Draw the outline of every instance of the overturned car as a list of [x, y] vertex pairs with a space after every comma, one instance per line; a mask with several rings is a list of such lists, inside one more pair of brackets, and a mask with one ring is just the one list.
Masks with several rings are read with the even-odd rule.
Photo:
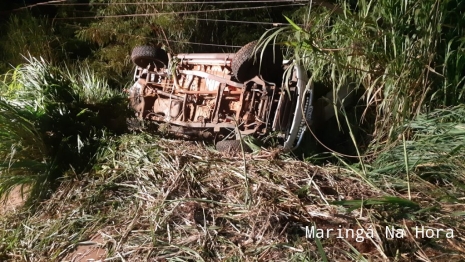
[[130, 102], [138, 119], [158, 124], [165, 132], [190, 139], [205, 139], [213, 141], [219, 151], [237, 151], [241, 149], [241, 139], [249, 135], [262, 140], [272, 137], [281, 144], [284, 150], [291, 150], [298, 147], [311, 121], [312, 111], [312, 85], [309, 81], [306, 71], [298, 64], [283, 60], [282, 51], [272, 46], [258, 49], [255, 41], [244, 46], [236, 53], [213, 53], [179, 54], [172, 56], [160, 48], [151, 46], [138, 46], [133, 49], [131, 57], [136, 66], [134, 77], [135, 84], [129, 89]]

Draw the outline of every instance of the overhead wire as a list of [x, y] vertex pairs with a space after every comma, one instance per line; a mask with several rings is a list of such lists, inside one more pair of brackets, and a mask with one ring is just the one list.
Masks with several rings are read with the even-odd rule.
[[53, 5], [110, 5], [138, 5], [157, 4], [161, 5], [180, 4], [192, 5], [199, 4], [245, 4], [268, 3], [289, 3], [304, 2], [308, 2], [308, 0], [244, 0], [240, 1], [219, 1], [203, 2], [181, 1], [173, 1], [151, 2], [145, 2], [143, 3], [139, 2], [133, 3], [129, 2], [123, 3], [60, 3], [50, 3]]
[[[191, 17], [193, 18], [186, 18], [184, 19], [203, 21], [221, 22], [232, 23], [251, 24], [265, 25], [280, 26], [286, 26], [290, 25], [289, 23], [271, 22], [262, 22], [254, 21], [236, 20], [227, 20], [219, 19], [195, 18]], [[303, 25], [301, 24], [296, 24], [299, 25]]]
[[[241, 46], [230, 45], [222, 44], [211, 44], [195, 42], [185, 41], [180, 41], [164, 39], [149, 37], [142, 37], [145, 38], [161, 41], [166, 41], [176, 43], [190, 44], [197, 45], [209, 46], [222, 47], [239, 48], [243, 47]], [[133, 35], [127, 35], [130, 36], [135, 36]]]
[[[231, 23], [254, 24], [264, 25], [283, 26], [289, 25], [288, 23], [266, 22], [249, 21], [241, 20], [232, 20], [214, 19], [187, 17], [183, 19], [203, 21], [209, 21]], [[122, 34], [131, 37], [138, 37], [156, 40], [160, 41], [164, 41], [176, 43], [190, 44], [194, 45], [209, 46], [221, 47], [234, 48], [241, 48], [242, 46], [222, 44], [215, 44], [203, 43], [187, 41], [178, 41], [174, 40], [162, 39], [151, 37], [135, 35], [127, 34]], [[241, 8], [219, 9], [213, 11], [226, 11], [237, 10], [250, 9], [250, 7], [245, 8]], [[253, 3], [262, 2], [292, 2], [290, 1], [236, 1], [239, 2], [255, 2]], [[290, 5], [279, 5], [279, 7], [284, 6], [288, 6], [301, 5], [303, 4], [292, 4]], [[173, 14], [184, 13], [186, 12], [171, 12], [166, 14]], [[275, 6], [263, 6], [259, 8], [277, 7]], [[210, 10], [204, 10], [203, 12], [210, 12]], [[178, 3], [184, 3], [182, 2], [175, 2]], [[161, 13], [154, 13], [157, 14], [163, 14]], [[55, 18], [56, 20], [61, 18]], [[192, 12], [197, 12], [196, 10]], [[83, 27], [77, 26], [81, 28]]]
[[280, 26], [285, 25], [289, 25], [287, 24], [282, 23], [266, 22], [260, 22], [250, 21], [232, 20], [213, 19], [212, 19], [192, 18], [186, 18], [190, 20], [203, 21], [222, 22], [232, 23], [251, 24], [267, 25]]
[[[233, 48], [241, 48], [242, 46], [237, 45], [217, 44], [202, 43], [198, 42], [186, 41], [173, 40], [158, 38], [154, 37], [144, 36], [132, 34], [119, 33], [119, 35], [121, 35], [131, 37], [142, 38], [160, 41], [165, 41], [175, 43], [188, 44], [206, 46], [224, 47]], [[85, 27], [71, 24], [67, 24], [68, 26], [80, 28], [81, 29]]]
[[141, 5], [159, 5], [163, 6], [168, 5], [214, 5], [237, 4], [257, 4], [280, 3], [299, 3], [308, 2], [308, 0], [259, 0], [255, 1], [253, 0], [231, 1], [221, 1], [203, 2], [181, 1], [174, 1], [148, 2], [135, 2], [113, 3], [67, 3], [66, 0], [50, 0], [52, 1], [43, 2], [32, 4], [11, 10], [5, 12], [13, 12], [34, 7], [39, 6], [106, 6], [117, 5], [121, 6], [124, 5], [128, 6]]
[[63, 20], [84, 19], [89, 19], [110, 18], [114, 18], [137, 17], [141, 17], [154, 16], [165, 15], [188, 14], [198, 14], [203, 13], [220, 12], [231, 11], [248, 10], [263, 9], [281, 7], [298, 6], [302, 6], [306, 4], [296, 4], [277, 5], [267, 6], [250, 7], [232, 8], [218, 9], [208, 10], [188, 11], [166, 12], [149, 13], [143, 14], [135, 14], [113, 15], [105, 15], [93, 16], [71, 17], [67, 17], [55, 18], [55, 20]]
[[92, 6], [115, 5], [171, 5], [175, 4], [192, 5], [202, 5], [207, 4], [211, 5], [226, 4], [249, 4], [272, 3], [289, 3], [304, 2], [308, 2], [308, 0], [251, 0], [229, 1], [218, 1], [204, 2], [206, 1], [201, 2], [183, 1], [172, 1], [150, 2], [134, 2], [112, 3], [66, 3], [66, 0], [56, 0], [40, 3], [34, 4], [27, 6], [21, 8], [26, 8], [39, 5], [44, 5], [67, 6]]
[[[69, 6], [98, 5], [145, 5], [160, 4], [164, 5], [169, 4], [229, 4], [274, 3], [287, 3], [289, 4], [265, 6], [245, 7], [228, 8], [208, 10], [189, 11], [167, 12], [140, 14], [113, 15], [73, 17], [62, 17], [54, 18], [54, 20], [90, 19], [103, 18], [130, 17], [161, 15], [190, 14], [231, 11], [242, 10], [261, 9], [294, 6], [299, 6], [306, 5], [301, 2], [309, 2], [306, 0], [259, 0], [255, 1], [251, 0], [235, 1], [225, 1], [203, 2], [191, 2], [181, 1], [144, 3], [67, 3], [63, 3], [67, 0], [54, 0], [46, 2], [39, 3], [20, 8], [21, 9], [27, 8], [40, 5]], [[265, 22], [244, 21], [234, 20], [230, 20], [194, 18], [185, 18], [192, 20], [221, 22], [232, 23], [257, 24], [279, 26], [289, 25], [285, 23]], [[136, 37], [141, 37], [161, 41], [165, 41], [177, 43], [182, 43], [196, 45], [210, 46], [234, 48], [239, 48], [243, 46], [220, 44], [213, 44], [185, 41], [180, 41], [141, 36]], [[136, 36], [136, 35], [123, 34], [129, 36]]]

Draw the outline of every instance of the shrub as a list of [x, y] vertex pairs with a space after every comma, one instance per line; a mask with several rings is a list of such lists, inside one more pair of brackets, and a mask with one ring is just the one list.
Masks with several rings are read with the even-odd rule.
[[289, 19], [290, 26], [269, 31], [262, 38], [262, 43], [275, 41], [289, 47], [291, 58], [302, 62], [312, 74], [314, 79], [326, 83], [335, 90], [350, 84], [364, 91], [363, 99], [366, 110], [370, 109], [376, 113], [376, 126], [374, 141], [379, 144], [388, 140], [393, 141], [397, 139], [393, 132], [399, 125], [423, 112], [429, 112], [437, 108], [456, 105], [464, 102], [465, 72], [465, 29], [464, 2], [456, 0], [441, 1], [427, 0], [423, 1], [389, 0], [359, 1], [353, 6], [349, 0], [339, 0], [331, 9], [310, 5], [295, 15], [300, 25]]
[[106, 143], [106, 137], [126, 131], [126, 118], [128, 114], [126, 98], [121, 92], [112, 90], [104, 79], [97, 78], [91, 70], [86, 66], [74, 71], [67, 68], [61, 68], [50, 64], [41, 59], [29, 58], [28, 63], [19, 67], [12, 73], [3, 82], [3, 90], [10, 90], [7, 97], [0, 100], [0, 123], [3, 127], [0, 131], [0, 156], [3, 160], [0, 165], [0, 196], [17, 186], [26, 184], [31, 186], [31, 199], [46, 197], [48, 192], [56, 185], [57, 179], [66, 175], [73, 175], [77, 178], [91, 168], [101, 145]]

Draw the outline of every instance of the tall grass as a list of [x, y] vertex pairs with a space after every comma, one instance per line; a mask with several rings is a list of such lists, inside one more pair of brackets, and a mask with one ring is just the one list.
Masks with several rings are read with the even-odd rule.
[[[388, 151], [381, 153], [373, 164], [372, 174], [380, 174], [398, 177], [402, 174], [410, 172], [416, 175], [416, 178], [434, 185], [446, 188], [450, 188], [457, 193], [462, 192], [465, 188], [465, 173], [463, 173], [465, 160], [465, 105], [457, 105], [459, 106], [441, 109], [437, 109], [428, 114], [420, 114], [413, 120], [398, 128], [395, 133], [411, 133], [410, 139], [403, 141], [398, 141], [395, 147]], [[405, 154], [407, 161], [402, 161]]]
[[[325, 83], [335, 90], [349, 84], [364, 91], [362, 98], [366, 108], [365, 114], [370, 110], [376, 114], [374, 137], [374, 144], [379, 145], [387, 141], [395, 141], [398, 137], [393, 135], [394, 130], [408, 119], [412, 119], [420, 113], [446, 106], [456, 105], [464, 101], [465, 69], [465, 29], [464, 2], [456, 0], [441, 1], [427, 0], [423, 1], [385, 0], [357, 1], [356, 6], [349, 4], [354, 1], [339, 0], [334, 10], [316, 6], [310, 6], [296, 14], [293, 20], [289, 19], [290, 26], [269, 31], [262, 37], [262, 41], [274, 41], [274, 39], [290, 48], [290, 57], [301, 61], [313, 75], [314, 79]], [[304, 23], [300, 27], [297, 23]]]
[[1, 125], [0, 134], [0, 156], [1, 160], [0, 167], [0, 196], [7, 194], [14, 188], [19, 185], [41, 184], [43, 176], [48, 173], [50, 164], [47, 155], [47, 148], [40, 133], [34, 125], [29, 119], [33, 119], [34, 115], [27, 112], [21, 111], [2, 99], [0, 102], [0, 121]]
[[0, 41], [0, 49], [2, 49], [0, 65], [0, 72], [3, 73], [9, 70], [11, 67], [10, 65], [16, 66], [23, 62], [22, 54], [29, 53], [33, 56], [40, 56], [48, 61], [57, 62], [64, 57], [64, 52], [62, 49], [62, 42], [56, 34], [52, 25], [45, 17], [34, 16], [30, 11], [24, 11], [19, 14], [11, 15], [8, 21], [2, 29], [3, 35]]
[[105, 80], [97, 78], [89, 68], [84, 66], [78, 70], [57, 67], [41, 59], [30, 57], [27, 64], [20, 66], [4, 78], [2, 89], [8, 95], [0, 100], [0, 124], [2, 128], [0, 132], [1, 139], [0, 146], [0, 196], [12, 190], [15, 186], [27, 184], [31, 189], [31, 199], [45, 197], [54, 186], [59, 178], [67, 175], [71, 175], [77, 178], [86, 171], [90, 169], [100, 146], [106, 143], [105, 138], [112, 134], [125, 132], [126, 128], [127, 109], [125, 96], [121, 93], [110, 88]]

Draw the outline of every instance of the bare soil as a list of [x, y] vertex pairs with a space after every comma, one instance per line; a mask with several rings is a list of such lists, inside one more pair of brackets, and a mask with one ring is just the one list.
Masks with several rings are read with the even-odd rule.
[[95, 235], [91, 240], [84, 244], [78, 246], [75, 251], [68, 254], [62, 262], [91, 262], [103, 261], [106, 257], [107, 253], [105, 248], [103, 248], [104, 244], [104, 239], [99, 235]]
[[[6, 199], [4, 198], [0, 199], [0, 216], [7, 215], [8, 213], [16, 211], [19, 208], [25, 203], [26, 197], [21, 194], [21, 188], [22, 187], [18, 186], [11, 191], [9, 195]], [[25, 188], [23, 191], [26, 192]]]

